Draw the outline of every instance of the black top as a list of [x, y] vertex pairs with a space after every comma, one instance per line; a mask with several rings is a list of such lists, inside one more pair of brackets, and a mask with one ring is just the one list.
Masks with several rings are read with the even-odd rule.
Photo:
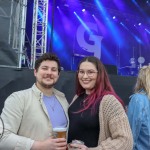
[[68, 139], [68, 143], [69, 143], [73, 140], [79, 140], [83, 141], [86, 146], [89, 147], [95, 147], [98, 145], [99, 131], [99, 114], [98, 116], [99, 110], [99, 104], [96, 105], [96, 112], [93, 114], [91, 114], [91, 109], [89, 109], [83, 112], [79, 113], [74, 113], [76, 112], [83, 108], [83, 102], [86, 96], [88, 95], [84, 94], [81, 94], [83, 95], [79, 96], [69, 108], [68, 112], [69, 116], [70, 124], [69, 123]]

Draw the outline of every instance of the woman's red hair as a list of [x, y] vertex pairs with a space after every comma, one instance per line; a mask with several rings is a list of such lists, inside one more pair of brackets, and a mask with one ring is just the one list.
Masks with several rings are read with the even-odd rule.
[[[115, 92], [109, 80], [109, 78], [105, 68], [101, 61], [97, 58], [93, 56], [89, 56], [82, 59], [79, 64], [78, 69], [79, 71], [80, 67], [81, 63], [82, 63], [86, 61], [91, 63], [95, 65], [97, 69], [98, 73], [97, 79], [95, 87], [88, 97], [85, 100], [86, 102], [83, 109], [78, 112], [81, 112], [88, 109], [88, 108], [92, 108], [92, 112], [95, 111], [95, 107], [97, 103], [101, 101], [103, 96], [109, 94], [114, 95], [123, 106], [124, 108], [124, 104], [123, 102], [120, 98]], [[80, 85], [78, 78], [78, 72], [76, 75], [76, 94], [79, 96], [84, 93], [85, 93], [85, 89]]]

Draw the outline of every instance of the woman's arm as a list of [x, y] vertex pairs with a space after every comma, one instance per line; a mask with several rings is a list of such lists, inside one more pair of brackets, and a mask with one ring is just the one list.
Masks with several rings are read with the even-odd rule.
[[131, 100], [130, 100], [127, 112], [128, 117], [129, 121], [133, 136], [134, 142], [134, 146], [136, 145], [140, 132], [142, 124], [142, 118], [144, 117], [142, 117], [144, 114], [143, 109], [144, 111], [143, 107], [144, 108], [143, 98], [141, 96], [143, 95], [138, 94], [134, 94], [131, 98]]
[[107, 96], [104, 96], [100, 104], [99, 114], [100, 126], [100, 132], [98, 146], [94, 148], [90, 148], [88, 149], [95, 150], [109, 150], [107, 149], [116, 150], [132, 150], [133, 146], [133, 141], [132, 134], [128, 120], [126, 113], [121, 104], [114, 96], [110, 95], [105, 95]]

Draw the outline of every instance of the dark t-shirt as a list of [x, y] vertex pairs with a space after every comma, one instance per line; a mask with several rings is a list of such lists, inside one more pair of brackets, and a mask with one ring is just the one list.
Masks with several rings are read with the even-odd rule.
[[95, 147], [98, 145], [99, 131], [99, 114], [98, 116], [99, 110], [99, 102], [96, 106], [96, 112], [93, 114], [91, 114], [91, 109], [89, 109], [83, 112], [77, 113], [76, 112], [83, 108], [83, 102], [86, 96], [88, 96], [85, 94], [81, 94], [83, 95], [79, 96], [69, 108], [68, 112], [69, 116], [70, 123], [69, 126], [68, 139], [68, 143], [69, 143], [73, 140], [79, 140], [83, 141], [86, 146], [89, 147]]

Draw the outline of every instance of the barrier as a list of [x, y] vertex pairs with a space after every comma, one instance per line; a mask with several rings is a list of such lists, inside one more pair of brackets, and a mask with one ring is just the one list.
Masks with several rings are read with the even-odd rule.
[[[2, 107], [3, 109], [5, 99], [13, 92], [29, 88], [35, 83], [35, 79], [34, 75], [33, 70], [29, 69], [19, 69], [19, 70], [11, 68], [0, 68], [0, 111], [1, 113]], [[125, 76], [111, 75], [109, 75], [110, 81], [112, 84], [117, 94], [122, 98], [126, 105], [127, 105], [129, 101], [129, 97], [132, 93], [132, 90], [134, 86], [136, 79], [136, 77], [128, 76], [130, 77]], [[73, 71], [62, 71], [59, 79], [55, 86], [57, 89], [61, 91], [65, 94], [68, 101], [70, 103], [75, 93], [75, 72]]]

